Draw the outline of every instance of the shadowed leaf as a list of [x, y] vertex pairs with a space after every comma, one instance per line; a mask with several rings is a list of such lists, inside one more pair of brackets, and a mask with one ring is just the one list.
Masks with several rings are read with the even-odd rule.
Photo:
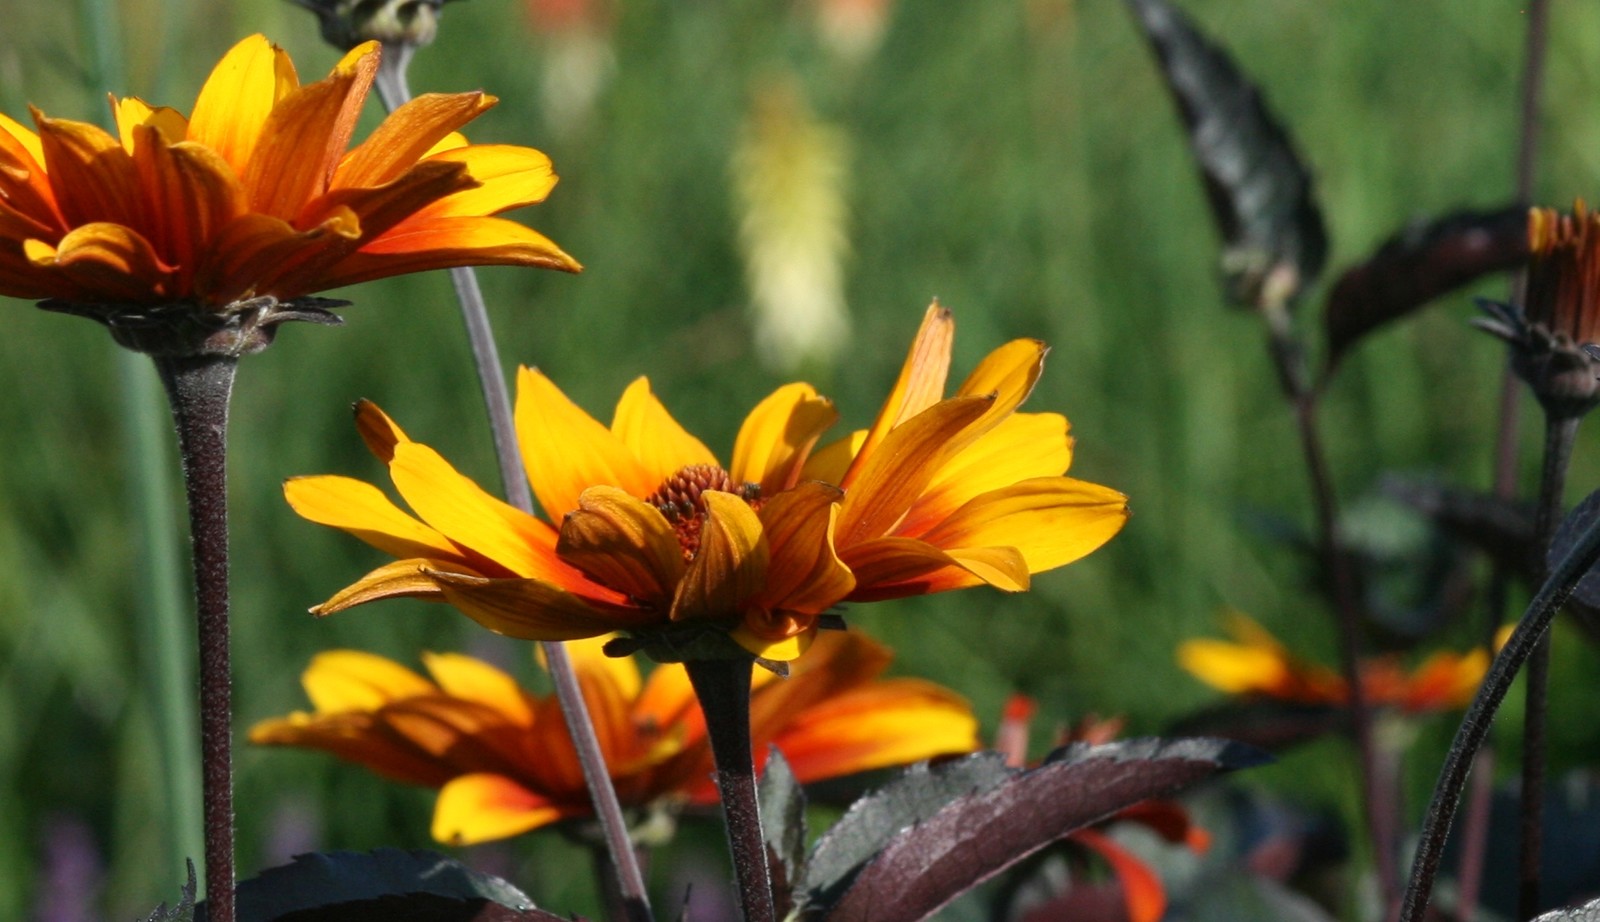
[[187, 861], [187, 883], [180, 888], [180, 899], [176, 906], [170, 908], [163, 902], [142, 922], [191, 922], [195, 919], [196, 907], [195, 897], [197, 888], [196, 874], [193, 862]]
[[[844, 893], [825, 915], [830, 922], [910, 922], [928, 917], [955, 897], [1043, 847], [1080, 828], [1105, 819], [1134, 803], [1168, 794], [1218, 772], [1260, 764], [1266, 755], [1229, 741], [1197, 740], [1131, 740], [1097, 746], [1073, 745], [1054, 753], [1039, 769], [1006, 772], [997, 783], [991, 774], [974, 773], [980, 783], [951, 797], [949, 779], [936, 779], [946, 804], [931, 816], [922, 811], [899, 822], [900, 831], [842, 880]], [[918, 807], [930, 799], [904, 792], [898, 800]], [[877, 825], [885, 826], [889, 816], [880, 816]]]
[[1289, 303], [1316, 278], [1324, 263], [1328, 243], [1322, 217], [1314, 199], [1310, 175], [1294, 151], [1288, 135], [1268, 111], [1257, 88], [1243, 76], [1227, 54], [1166, 0], [1128, 0], [1153, 48], [1189, 136], [1191, 150], [1201, 170], [1211, 210], [1223, 238], [1222, 270], [1229, 298], [1241, 306], [1258, 307]]
[[1416, 221], [1383, 243], [1369, 259], [1343, 272], [1327, 297], [1324, 320], [1330, 372], [1349, 347], [1378, 326], [1407, 315], [1440, 296], [1489, 274], [1517, 268], [1528, 259], [1527, 210], [1525, 206], [1511, 206], [1491, 211], [1462, 211], [1429, 221]]
[[792, 904], [794, 884], [799, 880], [804, 863], [807, 832], [805, 815], [806, 797], [777, 746], [769, 746], [769, 756], [758, 785], [758, 793], [763, 839], [768, 850], [777, 913], [782, 917]]
[[1344, 709], [1326, 705], [1296, 704], [1265, 698], [1228, 701], [1184, 716], [1170, 726], [1167, 732], [1174, 736], [1202, 736], [1223, 738], [1273, 752], [1278, 752], [1341, 730], [1345, 725], [1348, 716]]
[[1382, 492], [1399, 502], [1416, 510], [1445, 531], [1481, 551], [1519, 575], [1526, 576], [1530, 565], [1527, 552], [1533, 538], [1532, 510], [1527, 504], [1478, 492], [1417, 480], [1390, 476], [1383, 481]]
[[1532, 922], [1600, 922], [1600, 900], [1596, 900], [1579, 907], [1550, 912], [1536, 917]]

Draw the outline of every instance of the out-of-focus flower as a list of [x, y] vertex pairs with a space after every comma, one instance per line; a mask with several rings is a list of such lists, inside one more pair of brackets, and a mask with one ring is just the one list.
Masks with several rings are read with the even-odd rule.
[[[1111, 871], [1119, 888], [1128, 922], [1158, 922], [1166, 912], [1167, 900], [1165, 888], [1157, 872], [1105, 833], [1106, 828], [1119, 823], [1134, 823], [1144, 826], [1174, 845], [1183, 845], [1200, 855], [1210, 848], [1209, 833], [1192, 823], [1187, 810], [1177, 802], [1157, 799], [1134, 804], [1093, 828], [1081, 829], [1067, 836], [1067, 841], [1098, 856]], [[1005, 755], [1008, 764], [1019, 768], [1028, 764], [1027, 753], [1031, 721], [1036, 711], [1036, 703], [1025, 695], [1013, 695], [1007, 702], [994, 747]], [[1110, 742], [1117, 737], [1123, 724], [1120, 718], [1101, 719], [1088, 714], [1075, 726], [1057, 735], [1056, 746], [1078, 743], [1094, 745]], [[1073, 888], [1064, 896], [1028, 908], [1022, 918], [1029, 922], [1060, 918], [1073, 907], [1069, 899], [1078, 897]]]
[[0, 115], [0, 294], [47, 301], [44, 306], [101, 319], [124, 344], [156, 352], [181, 348], [139, 334], [184, 323], [224, 335], [209, 348], [239, 354], [265, 346], [272, 325], [287, 319], [318, 319], [291, 304], [313, 292], [386, 276], [456, 266], [502, 263], [577, 271], [579, 265], [544, 236], [495, 214], [542, 200], [557, 180], [546, 155], [526, 147], [468, 144], [456, 130], [496, 103], [482, 92], [424, 96], [388, 117], [365, 142], [346, 150], [378, 64], [378, 46], [370, 42], [350, 51], [325, 80], [301, 87], [288, 55], [258, 34], [239, 42], [220, 62], [200, 92], [191, 117], [129, 97], [114, 103], [117, 137], [89, 124], [33, 114], [38, 133]]
[[735, 189], [740, 210], [740, 237], [751, 294], [758, 354], [771, 366], [790, 372], [810, 361], [830, 361], [845, 341], [849, 325], [844, 295], [843, 265], [847, 250], [845, 180], [848, 173], [846, 139], [839, 129], [817, 122], [792, 79], [774, 84], [757, 94], [733, 158]]
[[487, 494], [430, 448], [412, 441], [373, 404], [358, 404], [357, 425], [372, 452], [387, 465], [396, 488], [422, 521], [405, 514], [368, 483], [335, 476], [293, 478], [284, 485], [287, 498], [300, 516], [347, 531], [400, 559], [365, 576], [312, 611], [324, 615], [377, 599], [402, 596], [448, 602], [490, 630], [531, 640], [568, 640], [623, 631], [654, 641], [648, 651], [658, 660], [706, 655], [695, 643], [719, 644], [727, 634], [755, 654], [780, 661], [796, 658], [815, 633], [817, 617], [846, 596], [855, 582], [833, 551], [831, 538], [839, 490], [826, 484], [798, 482], [806, 451], [836, 417], [832, 404], [806, 384], [787, 384], [758, 405], [744, 421], [726, 470], [702, 443], [679, 426], [640, 377], [624, 392], [609, 429], [589, 416], [537, 370], [519, 371], [516, 419], [528, 478], [548, 520], [525, 514]]
[[[322, 749], [395, 780], [440, 788], [432, 834], [441, 841], [467, 845], [518, 834], [559, 820], [593, 815], [589, 797], [555, 698], [530, 695], [500, 670], [463, 655], [428, 654], [424, 658], [432, 680], [381, 657], [351, 650], [318, 654], [302, 678], [316, 711], [261, 722], [251, 732], [252, 742]], [[878, 679], [892, 657], [886, 649], [855, 633], [828, 632], [787, 681], [758, 670], [751, 700], [752, 737], [758, 765], [774, 744], [804, 783], [976, 749], [976, 722], [964, 700], [944, 688], [918, 679]], [[568, 645], [620, 803], [629, 808], [716, 803], [704, 722], [682, 665], [659, 665], [643, 682], [633, 659], [605, 657], [598, 639]]]
[[813, 0], [816, 27], [822, 43], [846, 62], [857, 63], [869, 57], [881, 44], [892, 8], [893, 0]]
[[1119, 531], [1128, 516], [1127, 497], [1113, 489], [1063, 476], [1073, 459], [1067, 419], [1056, 413], [1017, 413], [1040, 375], [1047, 347], [1037, 340], [1017, 339], [991, 352], [948, 399], [944, 399], [954, 327], [950, 312], [936, 304], [929, 308], [895, 386], [872, 427], [817, 450], [800, 476], [840, 485], [845, 490], [834, 538], [838, 553], [854, 574], [856, 585], [848, 598], [863, 601], [916, 595], [985, 584], [1007, 591], [1027, 590], [1031, 575], [1071, 563], [1101, 546]]
[[1583, 351], [1582, 345], [1600, 340], [1600, 217], [1578, 199], [1570, 213], [1538, 207], [1529, 210], [1528, 237], [1530, 251], [1525, 300], [1520, 310], [1513, 305], [1486, 303], [1491, 318], [1479, 325], [1509, 342], [1516, 371], [1528, 383], [1546, 410], [1561, 417], [1582, 416], [1600, 401], [1600, 362]]
[[387, 46], [421, 47], [431, 44], [436, 37], [441, 7], [446, 0], [291, 0], [318, 16], [320, 30], [324, 40], [338, 49], [348, 49], [366, 41], [377, 41]]
[[[1294, 656], [1257, 623], [1241, 613], [1230, 612], [1226, 626], [1233, 642], [1206, 638], [1185, 641], [1178, 650], [1179, 665], [1204, 682], [1229, 694], [1267, 697], [1298, 704], [1343, 706], [1349, 699], [1348, 685], [1337, 672]], [[1446, 651], [1431, 655], [1409, 674], [1394, 657], [1375, 657], [1361, 663], [1362, 696], [1368, 706], [1387, 707], [1411, 713], [1464, 708], [1471, 700], [1490, 664], [1488, 652], [1480, 648], [1462, 655]]]
[[526, 0], [525, 7], [529, 22], [540, 40], [541, 86], [542, 108], [552, 128], [560, 134], [571, 133], [587, 122], [600, 96], [612, 79], [616, 64], [611, 35], [614, 15], [610, 5], [599, 0]]

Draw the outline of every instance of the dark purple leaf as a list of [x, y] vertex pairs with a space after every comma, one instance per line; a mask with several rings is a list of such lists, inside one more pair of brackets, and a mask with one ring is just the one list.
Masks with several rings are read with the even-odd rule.
[[1600, 899], [1578, 907], [1550, 912], [1536, 917], [1532, 922], [1600, 922]]
[[1525, 503], [1496, 497], [1489, 494], [1412, 479], [1389, 477], [1382, 484], [1383, 493], [1416, 510], [1447, 532], [1484, 552], [1519, 575], [1526, 576], [1530, 566], [1527, 550], [1533, 541], [1532, 509]]
[[1187, 17], [1164, 0], [1128, 0], [1157, 57], [1189, 137], [1191, 150], [1202, 172], [1209, 204], [1224, 241], [1222, 268], [1229, 298], [1248, 308], [1288, 302], [1313, 281], [1324, 264], [1328, 244], [1322, 218], [1313, 195], [1310, 175], [1296, 154], [1288, 136], [1267, 109], [1257, 88], [1242, 75], [1227, 53], [1203, 34]]
[[1038, 769], [1010, 774], [999, 783], [955, 798], [926, 820], [904, 829], [860, 868], [843, 895], [824, 916], [831, 922], [911, 922], [928, 917], [955, 897], [1052, 842], [1141, 801], [1169, 794], [1219, 772], [1260, 764], [1267, 757], [1258, 751], [1226, 741], [1196, 739], [1167, 741], [1150, 739], [1125, 741], [1098, 746], [1072, 745], [1056, 752]]
[[1329, 293], [1325, 310], [1325, 330], [1328, 342], [1328, 363], [1330, 370], [1357, 340], [1382, 324], [1403, 317], [1436, 298], [1488, 274], [1518, 268], [1528, 259], [1527, 210], [1525, 206], [1511, 206], [1492, 211], [1462, 211], [1429, 221], [1414, 222], [1382, 244], [1368, 260], [1343, 272]]

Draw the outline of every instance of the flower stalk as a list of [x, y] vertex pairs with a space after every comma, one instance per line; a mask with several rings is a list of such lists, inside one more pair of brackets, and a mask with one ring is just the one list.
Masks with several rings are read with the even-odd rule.
[[716, 769], [716, 779], [745, 922], [775, 922], [776, 917], [765, 841], [762, 835], [750, 729], [750, 686], [754, 662], [748, 657], [718, 659], [692, 659], [684, 664], [704, 715]]
[[201, 747], [205, 837], [205, 884], [211, 921], [234, 922], [234, 840], [231, 757], [231, 679], [229, 645], [229, 624], [226, 441], [229, 401], [237, 367], [236, 355], [158, 355], [154, 359], [170, 400], [177, 433], [190, 520], [199, 643]]

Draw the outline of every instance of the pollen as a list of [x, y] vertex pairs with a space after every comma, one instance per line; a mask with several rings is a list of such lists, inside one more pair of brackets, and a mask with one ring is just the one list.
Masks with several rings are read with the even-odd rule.
[[673, 526], [683, 551], [685, 561], [692, 560], [699, 550], [701, 534], [707, 510], [703, 495], [707, 491], [726, 492], [739, 497], [754, 508], [760, 505], [760, 486], [755, 483], [737, 483], [725, 469], [715, 465], [697, 464], [681, 468], [659, 486], [645, 501], [659, 510]]

